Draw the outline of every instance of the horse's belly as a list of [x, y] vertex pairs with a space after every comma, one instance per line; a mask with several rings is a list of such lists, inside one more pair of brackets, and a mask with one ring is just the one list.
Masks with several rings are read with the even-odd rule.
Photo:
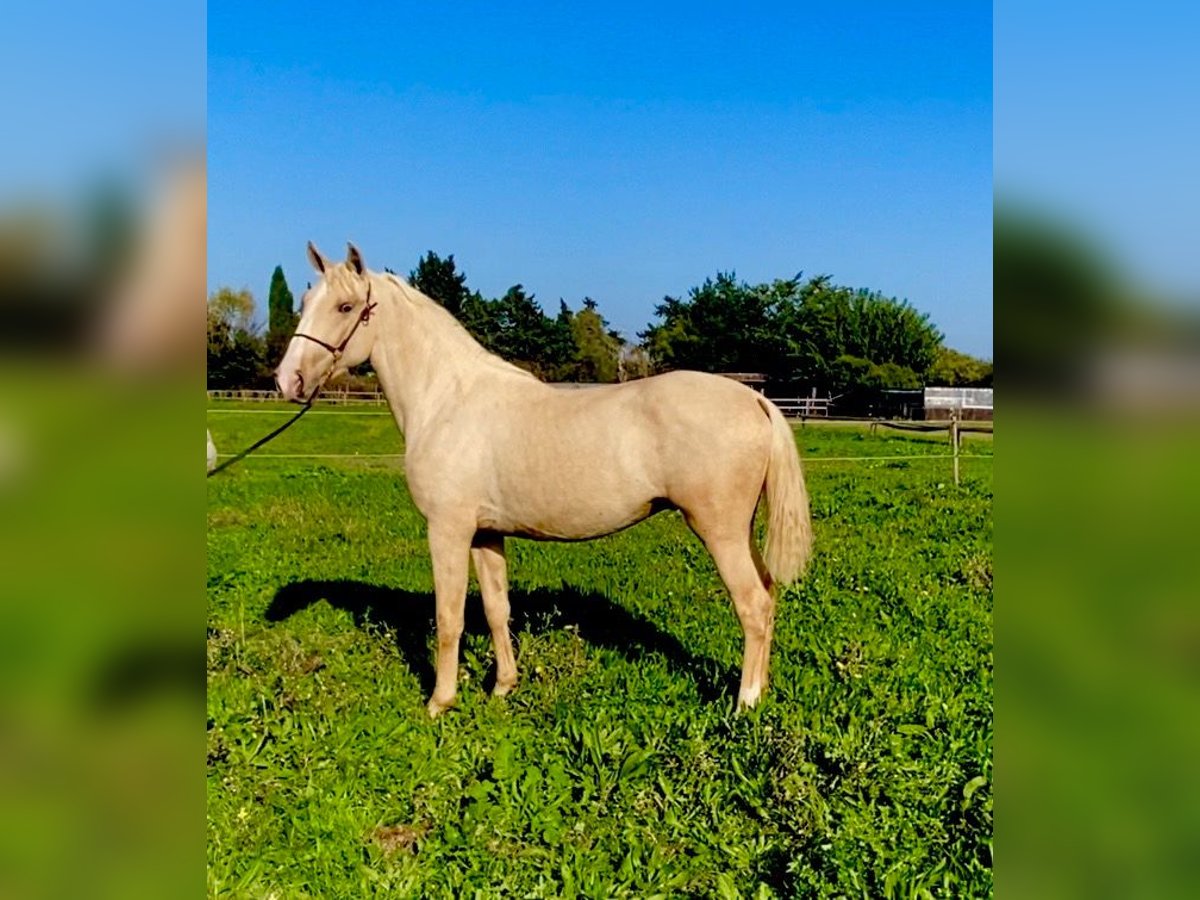
[[663, 509], [671, 508], [671, 504], [663, 498], [640, 498], [633, 500], [598, 502], [593, 498], [588, 502], [554, 502], [535, 504], [520, 502], [481, 510], [480, 527], [512, 535], [545, 540], [583, 540], [617, 532], [634, 524]]

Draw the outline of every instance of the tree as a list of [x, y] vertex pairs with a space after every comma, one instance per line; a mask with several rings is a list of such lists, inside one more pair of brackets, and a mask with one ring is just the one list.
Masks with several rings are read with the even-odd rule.
[[443, 258], [428, 250], [410, 274], [410, 283], [450, 311], [484, 348], [548, 380], [616, 381], [620, 374], [621, 338], [611, 330], [592, 298], [585, 298], [581, 312], [575, 313], [561, 299], [557, 316], [549, 317], [522, 284], [512, 285], [501, 298], [489, 299], [468, 288], [465, 275], [457, 270], [453, 255]]
[[416, 267], [409, 274], [409, 284], [443, 306], [490, 352], [498, 352], [504, 346], [502, 312], [499, 301], [485, 299], [479, 292], [468, 289], [466, 274], [458, 271], [453, 253], [444, 259], [431, 250], [418, 259]]
[[624, 382], [647, 377], [654, 374], [654, 365], [649, 353], [643, 345], [626, 342], [622, 342], [618, 368], [618, 380]]
[[473, 291], [466, 297], [457, 318], [488, 352], [498, 352], [497, 348], [500, 340], [500, 322], [497, 301], [487, 300], [477, 291]]
[[256, 388], [270, 383], [269, 371], [264, 359], [265, 347], [253, 320], [254, 300], [250, 292], [221, 288], [209, 297], [207, 313], [207, 381], [210, 388], [220, 389]]
[[993, 378], [993, 364], [953, 349], [943, 346], [938, 349], [935, 360], [929, 371], [927, 383], [936, 386], [965, 387], [991, 387]]
[[578, 349], [573, 329], [574, 315], [566, 303], [560, 297], [560, 306], [558, 315], [552, 319], [547, 318], [548, 325], [543, 352], [543, 359], [539, 368], [541, 377], [550, 381], [571, 381], [578, 380]]
[[444, 260], [431, 250], [418, 260], [417, 267], [410, 273], [409, 282], [427, 296], [436, 301], [457, 317], [461, 317], [464, 306], [472, 296], [466, 285], [466, 274], [458, 272], [453, 253]]
[[1029, 209], [1001, 204], [994, 213], [994, 282], [997, 307], [1004, 312], [996, 318], [996, 342], [1011, 372], [1012, 385], [1016, 390], [1035, 391], [1040, 395], [1083, 390], [1097, 349], [1129, 335], [1131, 324], [1143, 329], [1141, 316], [1131, 322], [1124, 279], [1100, 246], [1094, 245], [1076, 229]]
[[589, 297], [583, 300], [584, 308], [572, 316], [570, 322], [576, 361], [574, 380], [592, 383], [610, 383], [618, 381], [621, 342], [612, 335], [606, 321], [598, 311], [596, 302]]
[[526, 294], [523, 285], [518, 284], [509, 288], [505, 295], [494, 303], [495, 325], [495, 353], [544, 377], [552, 376], [557, 368], [571, 361], [574, 350], [559, 322], [546, 316], [532, 295]]
[[779, 326], [786, 348], [786, 359], [781, 369], [791, 380], [832, 390], [845, 386], [846, 366], [835, 365], [844, 357], [859, 359], [877, 367], [887, 364], [911, 371], [918, 382], [926, 375], [941, 345], [942, 335], [930, 322], [926, 314], [918, 313], [909, 303], [866, 290], [858, 290], [832, 285], [827, 276], [817, 276], [798, 286], [793, 296], [782, 305]]
[[207, 311], [210, 324], [216, 320], [224, 323], [232, 333], [239, 330], [253, 333], [257, 330], [254, 321], [255, 301], [250, 291], [245, 289], [238, 291], [223, 286], [209, 297]]
[[268, 362], [276, 363], [281, 359], [288, 343], [298, 323], [298, 316], [295, 310], [294, 298], [285, 278], [282, 267], [277, 265], [274, 270], [270, 283], [268, 301], [268, 327], [266, 339], [266, 353]]
[[682, 368], [713, 372], [748, 371], [764, 371], [779, 354], [779, 345], [775, 316], [779, 284], [751, 286], [737, 281], [734, 273], [718, 273], [715, 280], [708, 279], [699, 287], [691, 289], [686, 301], [668, 296], [655, 309], [656, 315], [663, 320], [661, 324], [650, 326], [639, 335], [659, 370]]
[[884, 390], [919, 387], [935, 360], [943, 338], [927, 317], [905, 302], [874, 292], [833, 285], [829, 276], [783, 278], [753, 286], [737, 280], [732, 273], [721, 273], [691, 291], [686, 299], [666, 297], [655, 311], [660, 320], [641, 333], [643, 344], [658, 370], [685, 368], [704, 370], [762, 372], [778, 390], [815, 389], [844, 397], [846, 405], [872, 405]]

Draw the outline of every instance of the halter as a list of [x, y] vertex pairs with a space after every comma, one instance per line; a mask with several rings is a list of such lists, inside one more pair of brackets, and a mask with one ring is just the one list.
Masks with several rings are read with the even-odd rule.
[[301, 337], [316, 343], [331, 353], [334, 364], [320, 381], [309, 400], [305, 403], [299, 412], [285, 423], [244, 450], [208, 472], [206, 476], [210, 477], [242, 460], [251, 453], [271, 440], [298, 421], [312, 406], [321, 387], [330, 376], [348, 344], [360, 325], [368, 321], [377, 303], [371, 303], [371, 286], [368, 281], [366, 306], [340, 345], [335, 346], [315, 337], [298, 332], [294, 333], [292, 337]]
[[336, 367], [345, 349], [360, 325], [366, 323], [370, 318], [373, 311], [378, 304], [371, 302], [371, 285], [368, 280], [368, 289], [365, 307], [345, 338], [340, 345], [335, 346], [318, 338], [299, 332], [294, 332], [293, 337], [304, 338], [317, 344], [331, 353]]

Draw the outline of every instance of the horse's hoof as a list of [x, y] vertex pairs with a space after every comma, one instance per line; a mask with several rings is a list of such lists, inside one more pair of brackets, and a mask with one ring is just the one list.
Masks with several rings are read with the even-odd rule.
[[453, 699], [445, 703], [441, 703], [435, 699], [431, 698], [427, 705], [427, 710], [431, 719], [435, 719], [447, 710], [452, 707], [454, 703]]
[[497, 682], [494, 686], [492, 693], [493, 696], [498, 697], [503, 697], [509, 695], [515, 688], [517, 683], [515, 680], [509, 683], [503, 683]]
[[738, 698], [735, 711], [740, 714], [749, 711], [759, 704], [761, 698], [762, 692], [760, 687], [756, 685], [750, 689], [741, 691]]

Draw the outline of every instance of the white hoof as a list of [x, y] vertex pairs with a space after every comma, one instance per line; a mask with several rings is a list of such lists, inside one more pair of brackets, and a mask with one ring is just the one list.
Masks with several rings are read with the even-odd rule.
[[455, 704], [453, 698], [444, 703], [440, 702], [432, 697], [427, 705], [427, 710], [431, 719], [435, 719]]
[[737, 710], [740, 712], [755, 707], [759, 702], [761, 698], [761, 685], [754, 684], [740, 691], [737, 704]]

